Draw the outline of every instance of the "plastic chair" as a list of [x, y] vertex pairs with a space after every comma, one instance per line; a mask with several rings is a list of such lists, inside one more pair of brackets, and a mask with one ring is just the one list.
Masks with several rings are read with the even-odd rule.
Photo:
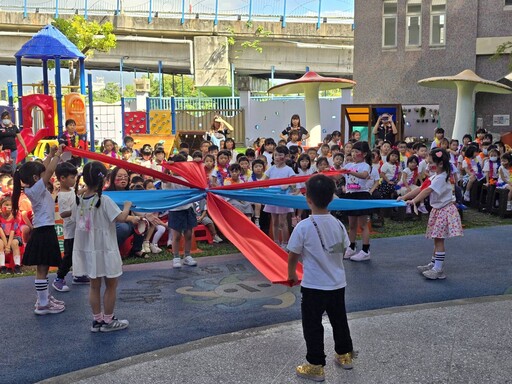
[[213, 239], [210, 232], [206, 226], [204, 225], [198, 225], [194, 228], [193, 233], [196, 241], [206, 241], [210, 244], [213, 244]]

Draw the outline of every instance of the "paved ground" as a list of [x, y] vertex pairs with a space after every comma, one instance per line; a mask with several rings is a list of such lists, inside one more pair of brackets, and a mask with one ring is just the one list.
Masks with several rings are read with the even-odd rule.
[[[299, 289], [269, 285], [240, 254], [218, 257], [201, 258], [199, 267], [172, 271], [169, 262], [127, 266], [119, 287], [117, 315], [130, 320], [129, 330], [108, 334], [91, 334], [88, 330], [90, 319], [86, 286], [74, 286], [69, 293], [55, 295], [67, 301], [67, 311], [59, 315], [38, 317], [31, 312], [34, 301], [33, 277], [2, 280], [0, 284], [4, 320], [0, 326], [4, 336], [2, 345], [7, 352], [0, 364], [2, 383], [24, 383], [53, 378], [50, 382], [138, 382], [243, 383], [294, 382], [293, 367], [302, 361], [304, 350], [300, 327]], [[512, 226], [466, 230], [466, 237], [447, 241], [447, 279], [443, 281], [427, 281], [415, 271], [415, 266], [429, 260], [433, 243], [419, 236], [372, 240], [372, 262], [346, 263], [348, 283], [347, 303], [355, 345], [362, 353], [353, 372], [336, 372], [331, 365], [327, 369], [329, 381], [345, 380], [352, 383], [403, 382], [472, 382], [506, 383], [505, 377], [512, 378], [511, 361], [504, 353], [512, 345], [510, 325], [511, 296], [493, 297], [512, 291], [511, 253], [504, 245], [508, 243]], [[480, 297], [492, 297], [466, 305], [446, 301]], [[487, 375], [484, 381], [467, 374], [476, 370]], [[424, 308], [415, 304], [446, 302]], [[333, 349], [328, 341], [325, 347]], [[488, 246], [489, 238], [494, 245]]]

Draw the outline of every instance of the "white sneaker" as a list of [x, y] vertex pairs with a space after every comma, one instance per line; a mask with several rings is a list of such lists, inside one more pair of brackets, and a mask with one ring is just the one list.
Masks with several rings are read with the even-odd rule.
[[508, 211], [512, 211], [512, 201], [508, 201], [507, 203], [507, 207], [506, 210]]
[[197, 266], [197, 260], [196, 262], [192, 256], [188, 255], [183, 260], [183, 264], [189, 266]]
[[418, 272], [422, 273], [431, 269], [434, 267], [434, 263], [431, 262], [426, 265], [418, 266], [417, 267]]
[[425, 206], [423, 204], [418, 207], [418, 212], [422, 213], [423, 214], [427, 214], [429, 213]]
[[353, 261], [361, 261], [370, 260], [370, 252], [365, 252], [362, 250], [356, 254], [350, 257], [350, 260]]
[[215, 243], [219, 243], [223, 242], [223, 239], [219, 236], [216, 234], [213, 239], [214, 244]]
[[353, 249], [349, 247], [346, 250], [346, 251], [343, 258], [346, 259], [350, 259], [353, 255], [357, 254], [357, 253], [356, 249]]
[[411, 208], [411, 206], [409, 205], [407, 205], [406, 210], [406, 214], [410, 214], [412, 213]]
[[260, 228], [259, 218], [255, 218], [255, 219], [254, 223], [256, 227]]
[[466, 202], [470, 202], [470, 194], [469, 192], [465, 192], [463, 196], [463, 200]]
[[177, 269], [182, 267], [181, 259], [178, 257], [174, 258], [173, 259], [173, 268]]
[[152, 244], [152, 242], [149, 246], [150, 248], [150, 252], [154, 254], [157, 254], [162, 252], [162, 249], [157, 246], [159, 245], [155, 244]]
[[432, 269], [425, 271], [422, 273], [424, 277], [431, 280], [435, 280], [437, 279], [441, 280], [446, 278], [446, 276], [442, 270], [437, 270], [433, 268]]
[[151, 253], [150, 245], [149, 241], [144, 241], [142, 245], [142, 247], [141, 251], [144, 253]]

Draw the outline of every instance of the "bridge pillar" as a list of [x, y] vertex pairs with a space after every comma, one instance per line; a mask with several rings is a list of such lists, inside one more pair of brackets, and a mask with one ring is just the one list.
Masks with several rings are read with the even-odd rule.
[[208, 90], [204, 88], [213, 87], [218, 88], [231, 87], [231, 71], [228, 56], [228, 42], [227, 37], [221, 36], [194, 36], [194, 58], [195, 86], [199, 87], [204, 91]]

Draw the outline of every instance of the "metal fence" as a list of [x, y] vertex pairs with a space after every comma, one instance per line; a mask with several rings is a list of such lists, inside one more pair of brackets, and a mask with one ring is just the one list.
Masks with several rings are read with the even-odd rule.
[[1, 10], [23, 12], [26, 17], [30, 13], [50, 13], [58, 17], [62, 14], [80, 14], [86, 16], [111, 14], [115, 15], [123, 13], [129, 16], [142, 17], [147, 17], [149, 24], [157, 17], [170, 18], [179, 18], [183, 25], [187, 20], [196, 18], [213, 20], [215, 25], [221, 20], [241, 20], [248, 21], [257, 20], [280, 21], [285, 28], [287, 22], [303, 22], [316, 23], [319, 29], [321, 22], [338, 23], [353, 23], [352, 5], [354, 0], [338, 0], [337, 2], [341, 10], [333, 11], [327, 11], [322, 8], [322, 0], [239, 0], [236, 4], [219, 0], [62, 0], [0, 0], [0, 6]]
[[[202, 98], [180, 97], [176, 97], [175, 102], [176, 110], [179, 111], [185, 110], [189, 111], [194, 110], [235, 110], [240, 108], [240, 97], [220, 97]], [[155, 97], [151, 97], [149, 100], [151, 109], [156, 109], [171, 110], [171, 97], [165, 97], [161, 98]]]

